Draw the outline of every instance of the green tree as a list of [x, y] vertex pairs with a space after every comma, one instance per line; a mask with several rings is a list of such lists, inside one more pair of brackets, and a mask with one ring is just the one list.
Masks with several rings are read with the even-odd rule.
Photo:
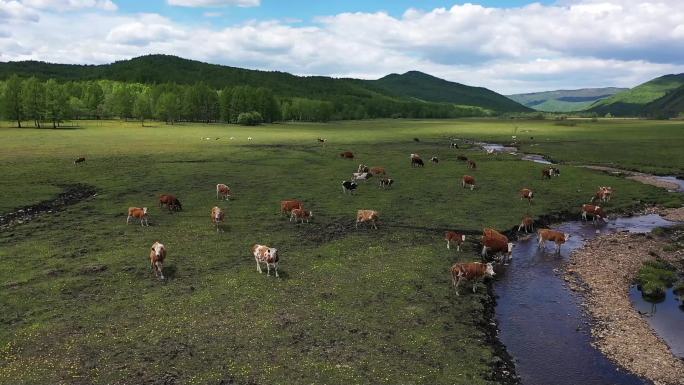
[[40, 128], [40, 123], [45, 113], [45, 88], [44, 83], [34, 77], [24, 81], [22, 91], [22, 103], [23, 103], [26, 116], [34, 121], [35, 127]]
[[16, 121], [19, 128], [21, 128], [21, 122], [24, 116], [24, 113], [22, 99], [22, 80], [17, 75], [13, 75], [7, 79], [3, 96], [3, 105], [5, 114], [8, 119]]
[[244, 112], [239, 114], [236, 123], [241, 125], [252, 126], [257, 125], [263, 122], [263, 119], [260, 113], [256, 111], [252, 111], [250, 112]]
[[104, 92], [102, 88], [99, 83], [95, 82], [90, 82], [85, 88], [83, 100], [85, 109], [90, 116], [95, 116], [97, 120], [102, 118], [103, 104], [105, 99]]
[[149, 95], [146, 91], [138, 95], [134, 103], [133, 108], [133, 113], [134, 117], [135, 117], [141, 121], [141, 124], [144, 128], [144, 119], [151, 117], [151, 100]]
[[123, 83], [114, 88], [111, 98], [111, 111], [121, 119], [126, 120], [131, 117], [133, 112], [134, 96], [129, 85]]
[[68, 116], [69, 109], [68, 102], [68, 97], [63, 86], [53, 79], [49, 79], [45, 85], [45, 94], [46, 118], [52, 122], [53, 128], [57, 128], [60, 122]]
[[180, 108], [180, 103], [176, 94], [169, 92], [165, 92], [159, 96], [155, 109], [157, 118], [164, 121], [168, 124], [173, 124], [178, 116], [178, 112]]

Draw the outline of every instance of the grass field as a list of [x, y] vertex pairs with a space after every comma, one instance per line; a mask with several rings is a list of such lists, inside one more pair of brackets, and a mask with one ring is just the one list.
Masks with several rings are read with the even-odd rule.
[[[576, 212], [599, 185], [612, 185], [617, 192], [607, 211], [626, 211], [644, 204], [682, 205], [682, 198], [653, 187], [583, 169], [562, 166], [562, 176], [549, 182], [539, 179], [542, 166], [506, 155], [489, 155], [477, 150], [451, 150], [449, 137], [497, 141], [511, 140], [516, 124], [523, 151], [543, 153], [563, 162], [613, 165], [668, 174], [682, 174], [684, 129], [683, 123], [632, 121], [579, 122], [576, 126], [558, 126], [551, 122], [385, 120], [320, 124], [280, 124], [253, 128], [218, 125], [175, 125], [103, 122], [83, 122], [78, 129], [0, 129], [0, 214], [53, 197], [69, 184], [82, 183], [95, 186], [99, 193], [94, 198], [0, 232], [0, 384], [235, 384], [492, 384], [495, 348], [485, 343], [484, 284], [475, 295], [465, 292], [458, 298], [451, 289], [448, 268], [454, 261], [476, 260], [475, 243], [468, 243], [464, 252], [447, 251], [441, 236], [448, 229], [479, 233], [484, 225], [509, 230], [529, 211], [533, 215]], [[360, 161], [370, 166], [385, 166], [396, 182], [393, 190], [379, 190], [375, 180], [361, 186], [356, 196], [343, 196], [339, 182], [349, 177]], [[277, 247], [282, 254], [281, 279], [258, 274], [248, 248], [255, 242]], [[296, 226], [278, 215], [278, 201], [287, 198], [301, 198], [314, 213], [313, 223]], [[156, 239], [167, 245], [166, 283], [154, 280], [148, 264], [149, 247]], [[354, 229], [354, 212], [362, 207], [381, 211], [379, 230]], [[150, 228], [124, 224], [128, 206], [147, 206], [151, 209]], [[170, 214], [157, 209], [156, 200], [160, 193], [175, 193], [184, 204], [184, 212]], [[413, 170], [409, 165], [409, 153], [441, 156], [441, 164]], [[227, 210], [225, 232], [215, 233], [208, 214], [216, 204]], [[234, 199], [228, 202], [215, 201], [215, 183], [226, 183], [233, 189]], [[476, 176], [479, 186], [474, 192], [460, 188], [460, 178], [465, 172]], [[516, 196], [521, 187], [532, 187], [538, 197], [530, 207]], [[461, 153], [477, 161], [479, 170], [469, 172], [455, 157]], [[354, 150], [355, 161], [339, 159], [338, 152]], [[76, 167], [72, 160], [85, 155], [87, 163]], [[329, 139], [325, 147], [315, 142], [318, 136]]]

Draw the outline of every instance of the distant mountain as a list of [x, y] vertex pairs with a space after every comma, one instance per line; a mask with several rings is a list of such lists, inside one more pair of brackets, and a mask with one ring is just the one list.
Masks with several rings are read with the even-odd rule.
[[580, 111], [587, 108], [597, 101], [608, 98], [620, 92], [629, 90], [625, 88], [608, 87], [606, 88], [589, 88], [573, 90], [561, 90], [531, 93], [508, 95], [509, 98], [521, 104], [539, 111], [554, 112], [565, 112]]
[[684, 74], [677, 74], [675, 75], [667, 75], [651, 80], [626, 91], [616, 94], [609, 98], [598, 101], [588, 108], [588, 111], [595, 112], [602, 116], [609, 113], [615, 116], [640, 116], [646, 114], [646, 105], [666, 96], [670, 92], [684, 85]]
[[378, 80], [370, 82], [379, 88], [400, 96], [409, 97], [424, 101], [452, 103], [459, 105], [473, 105], [496, 111], [527, 112], [532, 110], [493, 91], [486, 88], [469, 86], [445, 80], [417, 71], [411, 71], [403, 74], [390, 74]]
[[646, 116], [658, 118], [664, 118], [677, 117], [684, 114], [684, 85], [669, 92], [664, 96], [646, 105], [643, 110]]
[[446, 103], [470, 106], [497, 112], [511, 112], [528, 111], [529, 109], [503, 96], [485, 88], [473, 87], [451, 82], [418, 72], [412, 72], [402, 75], [390, 75], [378, 80], [368, 80], [337, 78], [321, 76], [297, 76], [284, 72], [252, 70], [200, 62], [167, 55], [148, 55], [104, 65], [77, 65], [55, 64], [33, 61], [0, 63], [0, 81], [15, 73], [23, 77], [35, 76], [41, 79], [53, 78], [64, 81], [99, 80], [103, 79], [151, 84], [171, 83], [192, 84], [201, 81], [216, 89], [242, 85], [270, 88], [278, 96], [287, 98], [296, 97], [330, 101], [341, 109], [353, 109], [361, 103], [368, 109], [382, 110], [389, 103], [432, 103], [431, 108], [440, 108], [435, 103]]

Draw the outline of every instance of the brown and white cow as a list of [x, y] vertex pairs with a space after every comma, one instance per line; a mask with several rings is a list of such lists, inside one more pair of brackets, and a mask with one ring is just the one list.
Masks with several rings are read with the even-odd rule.
[[150, 259], [151, 267], [155, 274], [155, 276], [162, 280], [164, 279], [163, 270], [163, 264], [166, 257], [166, 250], [165, 246], [161, 243], [157, 241], [152, 245], [150, 253]]
[[290, 222], [291, 221], [295, 220], [295, 224], [300, 219], [303, 224], [305, 220], [308, 224], [313, 215], [312, 211], [308, 211], [303, 209], [297, 208], [291, 210]]
[[303, 204], [301, 201], [294, 199], [291, 199], [287, 200], [282, 200], [280, 203], [280, 212], [281, 214], [290, 215], [292, 210], [295, 209], [303, 209]]
[[456, 244], [457, 248], [457, 251], [461, 251], [461, 246], [465, 241], [466, 236], [463, 234], [452, 231], [446, 231], [444, 240], [445, 239], [447, 243], [447, 249], [450, 249], [450, 245], [452, 242]]
[[592, 222], [596, 224], [600, 219], [604, 220], [607, 224], [608, 221], [607, 216], [604, 210], [599, 206], [588, 204], [583, 204], [581, 211], [582, 218], [585, 222], [587, 220], [587, 216], [590, 215], [592, 216]]
[[483, 231], [483, 235], [481, 238], [481, 242], [483, 246], [482, 251], [482, 257], [485, 258], [489, 252], [496, 256], [502, 253], [504, 262], [510, 259], [512, 254], [512, 250], [514, 245], [506, 236], [491, 228], [485, 228]]
[[458, 288], [459, 285], [462, 280], [473, 281], [473, 287], [471, 288], [475, 294], [477, 281], [476, 280], [488, 277], [492, 277], [496, 274], [493, 269], [493, 265], [489, 263], [484, 264], [479, 262], [472, 262], [468, 263], [456, 263], [451, 268], [452, 283], [457, 295], [459, 295]]
[[369, 167], [364, 164], [359, 164], [359, 166], [357, 168], [357, 173], [359, 173], [370, 172], [370, 171]]
[[350, 151], [346, 151], [341, 153], [340, 152], [340, 157], [347, 159], [354, 159], [354, 154]]
[[469, 187], [472, 190], [470, 191], [474, 190], [475, 186], [475, 178], [469, 175], [464, 175], [462, 179], [462, 187], [465, 188]]
[[391, 188], [393, 184], [394, 180], [391, 178], [384, 178], [380, 179], [379, 187], [385, 189]]
[[278, 269], [279, 257], [278, 252], [276, 248], [271, 248], [264, 245], [254, 244], [251, 249], [251, 250], [256, 262], [258, 272], [262, 273], [260, 265], [261, 263], [265, 263], [267, 268], [267, 276], [270, 276], [270, 268], [273, 267], [275, 271], [275, 277], [279, 277], [278, 273]]
[[524, 188], [520, 190], [520, 199], [527, 199], [529, 204], [531, 204], [531, 202], [534, 196], [534, 194], [532, 190], [528, 188]]
[[149, 226], [148, 219], [148, 214], [147, 207], [140, 208], [138, 207], [129, 207], [128, 211], [127, 224], [129, 224], [132, 218], [136, 218], [140, 220], [141, 227], [142, 226]]
[[607, 202], [611, 199], [613, 191], [612, 187], [601, 186], [592, 198], [591, 201], [592, 203], [596, 201]]
[[410, 153], [411, 165], [413, 167], [424, 167], [424, 163], [422, 159], [419, 154], [412, 153], [411, 155]]
[[220, 208], [216, 206], [212, 208], [211, 213], [211, 218], [212, 222], [216, 227], [216, 231], [219, 232], [220, 230], [219, 225], [224, 222], [225, 216], [225, 212]]
[[533, 218], [529, 216], [524, 216], [526, 217], [523, 217], [521, 222], [518, 228], [518, 232], [524, 229], [526, 233], [529, 232], [533, 231], [534, 227], [534, 220]]
[[555, 169], [552, 167], [548, 167], [541, 170], [542, 174], [542, 179], [551, 179], [555, 174]]
[[168, 194], [162, 194], [159, 198], [159, 207], [162, 208], [163, 206], [167, 206], [168, 210], [171, 211], [178, 211], [182, 210], [182, 206], [180, 202], [174, 195]]
[[365, 182], [373, 176], [370, 172], [358, 172], [352, 174], [352, 181], [358, 181], [360, 180]]
[[377, 229], [376, 223], [379, 218], [379, 214], [376, 210], [372, 210], [361, 209], [357, 211], [356, 222], [355, 226], [358, 230], [358, 224], [368, 222], [372, 225], [373, 228]]
[[376, 176], [379, 175], [386, 175], [386, 171], [384, 167], [375, 166], [377, 167], [372, 167], [370, 168], [370, 172], [371, 174]]
[[477, 167], [476, 162], [475, 162], [472, 160], [467, 160], [467, 168], [470, 169], [476, 169]]
[[226, 200], [231, 197], [231, 189], [225, 184], [217, 184], [216, 187], [216, 195], [217, 199], [226, 199]]
[[560, 253], [561, 247], [570, 237], [570, 234], [560, 232], [555, 230], [547, 229], [540, 229], [537, 231], [538, 239], [538, 247], [543, 249], [545, 241], [553, 241], [556, 245], [556, 253]]

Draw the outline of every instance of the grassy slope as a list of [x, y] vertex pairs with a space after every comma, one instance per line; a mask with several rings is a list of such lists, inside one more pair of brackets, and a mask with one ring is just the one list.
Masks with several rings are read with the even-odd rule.
[[[32, 130], [0, 129], [0, 190], [4, 192], [0, 212], [49, 197], [57, 191], [55, 184], [85, 182], [99, 187], [98, 197], [0, 233], [0, 308], [0, 384], [58, 384], [213, 383], [233, 378], [236, 383], [399, 384], [486, 384], [493, 352], [482, 341], [482, 291], [457, 297], [449, 287], [447, 269], [453, 261], [475, 259], [472, 244], [464, 252], [446, 251], [441, 236], [445, 228], [479, 231], [483, 226], [510, 228], [529, 208], [515, 196], [521, 186], [533, 187], [540, 197], [530, 209], [533, 215], [563, 210], [574, 211], [598, 185], [610, 184], [619, 191], [608, 210], [631, 207], [637, 199], [648, 202], [682, 200], [659, 189], [581, 169], [564, 168], [562, 178], [542, 182], [539, 177], [540, 166], [504, 155], [488, 156], [480, 152], [448, 150], [448, 136], [502, 138], [510, 136], [510, 122], [451, 121], [374, 121], [312, 125], [277, 125], [254, 128], [194, 125], [139, 128], [136, 124], [89, 123], [79, 130]], [[640, 137], [638, 126], [607, 123], [590, 127], [561, 127], [535, 122], [528, 124], [538, 139], [564, 140], [578, 152], [548, 144], [557, 157], [590, 155], [581, 139], [612, 138], [619, 134], [625, 144]], [[393, 191], [382, 191], [369, 182], [353, 197], [343, 196], [338, 185], [358, 164], [337, 158], [338, 151], [352, 149], [365, 164], [386, 166], [397, 182]], [[282, 251], [281, 280], [259, 276], [247, 249], [254, 241], [274, 245]], [[277, 216], [278, 200], [290, 197], [302, 198], [314, 212], [313, 224], [296, 226]], [[147, 264], [149, 245], [159, 239], [169, 247], [166, 285], [153, 280]], [[472, 193], [456, 186], [466, 167], [454, 159], [461, 151], [479, 162], [474, 173], [482, 187]], [[356, 208], [378, 208], [383, 218], [379, 231], [352, 230]], [[652, 141], [639, 142], [642, 150], [681, 137], [681, 126], [653, 122]], [[151, 207], [153, 227], [125, 226], [125, 209], [132, 204]], [[156, 194], [173, 191], [184, 201], [185, 212], [170, 215], [155, 208]], [[226, 232], [216, 235], [209, 222], [209, 209], [217, 204], [228, 209]], [[441, 165], [412, 170], [408, 165], [409, 152], [442, 156]], [[234, 187], [235, 199], [227, 204], [215, 201], [214, 184], [223, 181]], [[101, 273], [83, 273], [84, 267], [103, 263], [108, 269]], [[89, 158], [86, 165], [75, 167], [70, 161], [81, 153]], [[620, 151], [609, 151], [602, 159], [623, 160]], [[672, 163], [652, 150], [651, 163]], [[318, 135], [330, 139], [325, 148], [314, 143]], [[201, 141], [204, 136], [223, 138], [218, 141]], [[607, 148], [598, 140], [595, 151]], [[419, 134], [421, 143], [410, 140]]]
[[684, 74], [679, 74], [675, 75], [667, 75], [660, 77], [639, 85], [627, 91], [619, 93], [609, 98], [600, 101], [587, 110], [601, 114], [610, 113], [616, 116], [636, 116], [641, 114], [645, 105], [658, 99], [664, 96], [670, 91], [684, 85]]
[[609, 87], [605, 88], [595, 88], [572, 90], [562, 90], [542, 92], [508, 95], [509, 98], [517, 102], [540, 111], [557, 112], [571, 112], [584, 110], [597, 101], [604, 99], [619, 92], [625, 91], [628, 89], [620, 88]]
[[669, 92], [664, 96], [646, 105], [644, 109], [648, 115], [658, 117], [677, 117], [684, 113], [684, 85]]

